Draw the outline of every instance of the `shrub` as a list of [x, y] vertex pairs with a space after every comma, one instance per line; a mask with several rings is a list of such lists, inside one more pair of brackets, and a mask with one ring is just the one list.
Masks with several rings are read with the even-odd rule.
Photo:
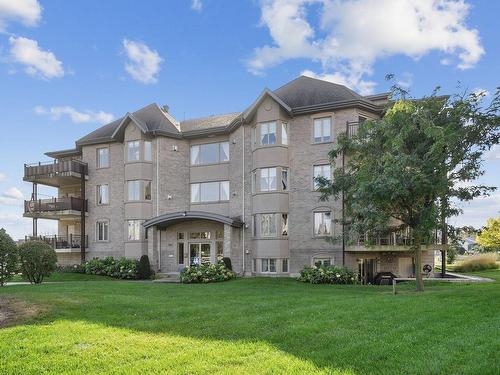
[[302, 270], [298, 279], [299, 281], [306, 282], [313, 284], [353, 284], [357, 283], [358, 276], [357, 273], [346, 267], [341, 267], [331, 265], [333, 266], [322, 266], [306, 267]]
[[17, 270], [18, 264], [17, 248], [15, 243], [10, 236], [6, 233], [5, 229], [1, 228], [0, 231], [0, 286], [3, 286], [5, 282], [9, 281]]
[[51, 273], [56, 270], [57, 256], [55, 250], [47, 243], [39, 241], [28, 241], [18, 247], [22, 276], [31, 283], [39, 284], [43, 282], [44, 277], [50, 276]]
[[78, 273], [85, 274], [85, 265], [83, 264], [76, 264], [72, 265], [58, 266], [56, 271], [60, 273]]
[[149, 279], [152, 277], [153, 273], [151, 269], [149, 259], [147, 255], [142, 255], [138, 264], [138, 270], [137, 268], [138, 278], [141, 279]]
[[235, 273], [231, 270], [227, 268], [223, 262], [219, 262], [218, 264], [208, 264], [196, 265], [184, 268], [181, 272], [180, 279], [182, 283], [204, 283], [217, 282], [229, 280], [235, 277]]
[[86, 262], [83, 266], [86, 274], [103, 275], [121, 279], [138, 279], [138, 261], [134, 259], [129, 259], [123, 257], [117, 260], [112, 257], [107, 257], [103, 259], [95, 258]]
[[223, 256], [222, 261], [225, 265], [228, 270], [232, 270], [232, 266], [231, 259], [228, 257], [224, 257]]
[[458, 272], [468, 272], [479, 271], [489, 269], [495, 269], [500, 268], [497, 262], [497, 254], [493, 253], [485, 253], [471, 256], [467, 259], [460, 262], [453, 269]]

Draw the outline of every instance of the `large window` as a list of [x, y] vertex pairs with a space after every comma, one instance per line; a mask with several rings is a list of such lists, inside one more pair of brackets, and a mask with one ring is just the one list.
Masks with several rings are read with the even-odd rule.
[[322, 165], [314, 165], [313, 168], [313, 186], [315, 190], [319, 188], [319, 184], [317, 180], [318, 177], [322, 177], [327, 179], [330, 180], [331, 178], [331, 165], [329, 164], [324, 164]]
[[282, 190], [284, 191], [288, 190], [288, 176], [289, 176], [288, 172], [288, 168], [283, 168], [282, 167], [281, 172]]
[[263, 237], [277, 237], [277, 233], [276, 214], [261, 214], [260, 217], [260, 236]]
[[288, 214], [281, 214], [281, 235], [284, 236], [288, 236]]
[[191, 202], [194, 203], [206, 202], [229, 201], [229, 181], [220, 181], [216, 182], [197, 183], [191, 184]]
[[96, 241], [108, 241], [109, 239], [109, 222], [106, 220], [100, 220], [96, 222]]
[[129, 201], [137, 201], [141, 199], [140, 188], [140, 180], [129, 180], [131, 181], [127, 181], [127, 192], [128, 190], [127, 196]]
[[147, 161], [152, 161], [152, 142], [150, 141], [144, 141], [144, 160]]
[[141, 220], [129, 220], [127, 221], [128, 227], [128, 231], [127, 240], [130, 241], [139, 241], [141, 238], [141, 225], [143, 221]]
[[144, 181], [144, 199], [147, 200], [151, 200], [151, 181]]
[[276, 132], [276, 122], [267, 122], [269, 123], [264, 123], [260, 124], [260, 144], [263, 145], [271, 145], [276, 144], [277, 139]]
[[288, 145], [288, 123], [284, 122], [282, 122], [281, 135], [282, 144], [284, 145]]
[[261, 169], [260, 170], [260, 191], [273, 191], [277, 190], [276, 172], [276, 168], [263, 168]]
[[320, 118], [314, 119], [314, 130], [313, 128], [314, 133], [313, 138], [315, 143], [330, 142], [332, 138], [331, 137], [331, 117]]
[[97, 151], [97, 168], [105, 168], [109, 167], [109, 148], [105, 147], [107, 148], [98, 148]]
[[331, 258], [327, 258], [315, 257], [313, 260], [315, 266], [318, 267], [328, 267], [332, 265], [333, 263], [332, 259]]
[[215, 164], [218, 163], [225, 162], [229, 160], [229, 142], [221, 142], [219, 143], [212, 143], [208, 144], [196, 145], [191, 146], [191, 165]]
[[314, 235], [317, 236], [326, 236], [331, 235], [332, 229], [332, 216], [331, 212], [315, 212], [314, 215]]
[[265, 259], [261, 259], [261, 272], [269, 272], [273, 273], [277, 272], [276, 269], [276, 259], [274, 258], [263, 258]]
[[140, 159], [140, 141], [136, 140], [138, 141], [129, 141], [127, 144], [127, 161], [139, 161]]
[[97, 185], [97, 205], [104, 205], [109, 204], [109, 188], [107, 184], [102, 184], [104, 185]]

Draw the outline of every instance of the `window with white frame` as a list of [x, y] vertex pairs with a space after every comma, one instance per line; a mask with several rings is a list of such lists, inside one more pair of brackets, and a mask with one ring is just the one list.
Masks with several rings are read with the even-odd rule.
[[229, 161], [229, 142], [221, 142], [217, 143], [213, 143], [197, 145], [192, 145], [190, 151], [191, 165], [195, 165], [214, 164]]
[[283, 260], [282, 258], [282, 267], [281, 271], [284, 272], [288, 272], [288, 258], [284, 258]]
[[313, 186], [315, 190], [319, 188], [319, 184], [317, 180], [318, 177], [322, 177], [326, 179], [331, 180], [331, 165], [329, 164], [324, 164], [320, 165], [314, 165], [313, 168]]
[[136, 140], [138, 141], [131, 141], [127, 142], [127, 161], [139, 161], [140, 159], [140, 141]]
[[276, 267], [276, 259], [274, 258], [265, 258], [261, 259], [261, 272], [265, 273], [266, 272], [275, 273], [277, 272]]
[[288, 236], [288, 214], [283, 213], [282, 215], [281, 213], [281, 235], [284, 236]]
[[229, 201], [229, 181], [218, 181], [216, 182], [195, 183], [191, 184], [191, 202], [194, 203], [208, 202]]
[[282, 189], [283, 191], [287, 191], [288, 190], [288, 186], [289, 180], [288, 182], [289, 177], [288, 168], [282, 168], [281, 171], [281, 175]]
[[150, 141], [144, 141], [144, 160], [147, 161], [152, 161], [152, 142]]
[[127, 197], [128, 201], [137, 201], [141, 199], [141, 192], [140, 188], [141, 182], [140, 180], [131, 180], [127, 181]]
[[144, 220], [127, 220], [127, 225], [128, 229], [127, 234], [127, 240], [130, 241], [139, 241], [141, 238], [141, 225], [143, 221]]
[[104, 205], [109, 204], [109, 187], [106, 183], [102, 185], [98, 185], [96, 186], [97, 190], [97, 205]]
[[314, 123], [313, 130], [314, 134], [313, 137], [314, 143], [330, 142], [332, 140], [331, 133], [331, 117], [325, 117], [319, 118], [314, 119]]
[[332, 265], [333, 263], [332, 259], [331, 258], [315, 257], [313, 260], [314, 265], [317, 267], [328, 267]]
[[276, 172], [276, 168], [263, 168], [261, 169], [260, 170], [260, 191], [273, 191], [277, 190]]
[[109, 167], [109, 149], [110, 148], [107, 147], [103, 148], [97, 148], [97, 160], [96, 167], [99, 168], [105, 168]]
[[96, 222], [96, 241], [100, 242], [109, 240], [109, 222], [106, 220], [99, 220], [97, 221]]
[[151, 181], [144, 181], [144, 200], [151, 200], [151, 188], [152, 184]]
[[314, 224], [314, 236], [326, 236], [331, 235], [332, 229], [332, 215], [331, 211], [326, 211], [322, 212], [314, 212], [314, 219], [313, 217]]
[[277, 231], [276, 214], [261, 214], [260, 217], [260, 236], [263, 237], [276, 237], [277, 235]]
[[281, 138], [282, 142], [280, 142], [284, 145], [288, 145], [288, 123], [284, 122], [282, 122], [281, 125]]
[[261, 123], [260, 126], [260, 144], [263, 145], [271, 145], [276, 144], [277, 139], [276, 130], [276, 122], [270, 122], [266, 123]]

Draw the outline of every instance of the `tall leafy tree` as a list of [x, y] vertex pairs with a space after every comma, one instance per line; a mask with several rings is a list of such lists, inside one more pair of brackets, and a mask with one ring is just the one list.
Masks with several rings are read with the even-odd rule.
[[333, 166], [337, 157], [345, 156], [345, 166], [334, 169], [332, 182], [322, 178], [318, 179], [323, 200], [344, 197], [345, 220], [349, 227], [350, 234], [387, 232], [405, 230], [410, 232], [413, 240], [411, 245], [415, 256], [417, 291], [423, 291], [422, 266], [422, 246], [433, 243], [435, 230], [441, 228], [446, 231], [444, 225], [446, 218], [460, 213], [457, 201], [468, 201], [491, 192], [495, 188], [472, 183], [484, 173], [481, 165], [483, 153], [500, 141], [500, 94], [498, 90], [487, 107], [483, 102], [483, 95], [463, 94], [450, 97], [437, 95], [437, 89], [430, 96], [416, 100], [409, 97], [406, 92], [395, 87], [392, 103], [381, 120], [363, 122], [354, 134], [343, 134], [338, 139], [338, 143], [330, 153]]
[[485, 227], [477, 237], [477, 243], [484, 248], [485, 251], [500, 251], [500, 217], [496, 218], [492, 218], [488, 219]]
[[1, 228], [0, 231], [0, 286], [2, 286], [8, 281], [12, 278], [13, 273], [17, 271], [18, 265], [17, 247], [15, 243], [10, 236], [6, 233], [5, 229]]

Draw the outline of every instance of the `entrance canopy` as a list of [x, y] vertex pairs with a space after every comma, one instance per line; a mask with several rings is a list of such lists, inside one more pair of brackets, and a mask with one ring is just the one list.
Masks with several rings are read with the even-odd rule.
[[219, 222], [225, 224], [231, 225], [233, 227], [243, 227], [243, 222], [238, 218], [232, 218], [225, 216], [217, 214], [201, 211], [183, 211], [179, 212], [171, 213], [161, 215], [146, 221], [142, 224], [146, 228], [154, 226], [165, 228], [174, 224], [187, 221], [198, 220], [209, 220]]

